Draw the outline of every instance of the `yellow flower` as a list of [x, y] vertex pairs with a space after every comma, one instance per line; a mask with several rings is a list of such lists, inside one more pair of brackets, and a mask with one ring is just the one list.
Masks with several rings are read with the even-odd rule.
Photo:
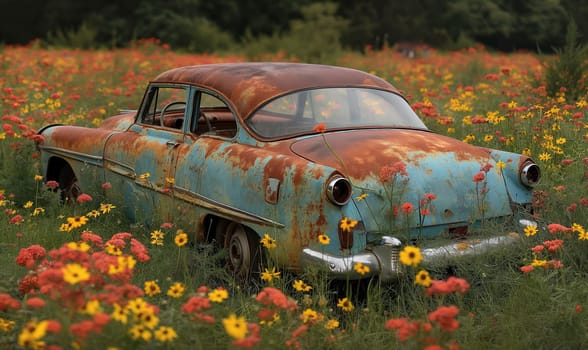
[[400, 262], [405, 265], [410, 266], [414, 266], [416, 267], [422, 260], [422, 255], [419, 248], [414, 246], [405, 246], [403, 250], [399, 253]]
[[502, 168], [503, 170], [506, 166], [506, 165], [502, 160], [500, 160], [496, 163], [496, 167], [501, 170]]
[[330, 243], [330, 239], [327, 235], [323, 234], [321, 234], [318, 236], [318, 240], [320, 244], [324, 245], [328, 245]]
[[170, 287], [167, 292], [167, 295], [173, 297], [173, 298], [177, 298], [181, 297], [184, 293], [185, 289], [185, 285], [184, 284], [180, 282], [176, 282], [171, 286]]
[[562, 137], [561, 137], [556, 140], [556, 144], [561, 145], [566, 143], [567, 142], [566, 138]]
[[351, 232], [352, 229], [357, 225], [358, 221], [349, 219], [350, 218], [344, 217], [340, 222], [339, 227], [345, 232]]
[[269, 249], [273, 249], [277, 247], [277, 245], [275, 239], [274, 239], [266, 233], [262, 239], [261, 238], [260, 242], [264, 248]]
[[168, 185], [173, 185], [175, 183], [175, 179], [174, 178], [166, 177], [165, 180]]
[[539, 154], [539, 160], [543, 161], [547, 161], [551, 159], [551, 155], [549, 153], [545, 152], [542, 152], [544, 153]]
[[144, 284], [144, 290], [146, 295], [151, 297], [160, 293], [161, 291], [160, 287], [159, 286], [156, 281], [152, 280], [153, 281], [145, 281]]
[[537, 227], [533, 225], [527, 225], [524, 230], [524, 232], [527, 237], [532, 236], [534, 236], [538, 231]]
[[547, 260], [542, 260], [534, 259], [531, 263], [532, 266], [537, 267], [541, 267], [546, 265], [547, 264]]
[[159, 319], [155, 313], [154, 309], [150, 307], [144, 309], [140, 312], [135, 314], [136, 318], [136, 320], [140, 321], [141, 325], [142, 325], [150, 329], [154, 329], [159, 323]]
[[468, 134], [463, 140], [464, 142], [469, 143], [476, 140], [475, 135], [471, 134]]
[[354, 265], [354, 269], [358, 274], [363, 275], [370, 272], [370, 270], [369, 266], [367, 266], [360, 262], [358, 262]]
[[161, 230], [157, 229], [150, 233], [151, 240], [151, 244], [154, 245], [163, 246], [164, 233]]
[[312, 286], [309, 285], [304, 282], [305, 281], [300, 280], [296, 280], [293, 282], [293, 286], [296, 291], [303, 292], [309, 292], [311, 289], [312, 291]]
[[111, 316], [114, 320], [118, 321], [123, 324], [126, 324], [128, 320], [128, 309], [121, 307], [119, 304], [115, 303], [113, 305], [113, 313], [112, 311]]
[[271, 282], [275, 279], [279, 279], [280, 277], [280, 272], [275, 270], [277, 269], [274, 267], [273, 266], [271, 270], [269, 270], [266, 268], [265, 267], [264, 272], [262, 272], [260, 277], [262, 281]]
[[183, 230], [179, 229], [176, 234], [175, 238], [174, 239], [175, 244], [179, 247], [181, 247], [187, 244], [188, 240], [188, 236]]
[[353, 311], [354, 307], [353, 303], [346, 297], [345, 298], [339, 299], [338, 302], [337, 306], [346, 312], [349, 312]]
[[356, 197], [357, 202], [358, 201], [361, 201], [368, 197], [368, 194], [366, 193], [365, 193], [361, 194], [362, 195]]
[[324, 326], [324, 328], [329, 330], [334, 329], [339, 327], [339, 321], [334, 319], [329, 319]]
[[212, 302], [221, 303], [225, 300], [228, 299], [228, 292], [226, 289], [222, 288], [216, 288], [208, 293], [208, 299]]
[[32, 207], [33, 206], [33, 202], [31, 201], [27, 201], [23, 206], [23, 208], [27, 209]]
[[111, 204], [105, 203], [107, 204], [101, 203], [100, 205], [100, 209], [99, 209], [102, 213], [103, 214], [109, 213], [111, 210], [116, 208], [117, 207]]
[[85, 215], [89, 217], [95, 218], [101, 215], [101, 213], [97, 210], [93, 210], [89, 212]]
[[177, 334], [173, 328], [163, 326], [154, 332], [154, 338], [161, 342], [166, 342], [171, 341], [177, 338]]
[[79, 264], [75, 263], [67, 264], [62, 268], [63, 277], [64, 281], [65, 281], [72, 285], [76, 284], [80, 282], [88, 281], [90, 278], [90, 274], [87, 269]]
[[71, 250], [77, 251], [86, 252], [91, 248], [89, 244], [85, 242], [70, 242], [68, 243], [67, 244], [67, 248]]
[[126, 308], [127, 311], [131, 311], [134, 314], [138, 314], [142, 312], [146, 309], [150, 308], [149, 304], [143, 299], [139, 297], [134, 299], [133, 299], [128, 302]]
[[101, 311], [100, 303], [98, 300], [94, 299], [87, 302], [79, 311], [79, 312], [83, 314], [94, 315]]
[[133, 340], [137, 340], [141, 339], [147, 342], [152, 338], [152, 334], [145, 326], [141, 325], [135, 325], [130, 328], [128, 332]]
[[86, 216], [78, 216], [74, 217], [68, 217], [67, 219], [67, 223], [68, 223], [70, 228], [73, 229], [75, 229], [81, 227], [86, 224], [88, 220]]
[[35, 181], [41, 181], [43, 180], [43, 176], [39, 175], [35, 175], [34, 178]]
[[106, 243], [105, 248], [105, 252], [110, 255], [118, 256], [122, 255], [122, 250], [118, 247], [110, 243]]
[[319, 313], [313, 309], [307, 308], [302, 313], [300, 317], [302, 318], [302, 322], [305, 323], [319, 319]]
[[150, 178], [151, 174], [150, 176], [150, 173], [147, 172], [147, 173], [140, 174], [139, 177], [141, 179], [146, 179]]
[[425, 270], [420, 270], [415, 277], [415, 279], [414, 283], [420, 285], [424, 287], [429, 287], [431, 284], [431, 279], [429, 273]]
[[572, 232], [577, 232], [578, 234], [578, 239], [581, 240], [588, 240], [588, 234], [582, 225], [575, 223], [573, 223], [572, 226]]
[[488, 134], [484, 136], [484, 142], [489, 142], [493, 140], [494, 136], [489, 134]]
[[41, 348], [45, 348], [44, 344], [41, 340], [45, 335], [47, 331], [48, 321], [42, 321], [37, 323], [33, 321], [26, 324], [19, 335], [17, 341], [19, 346], [25, 347], [33, 349]]
[[226, 332], [228, 335], [235, 339], [241, 339], [245, 338], [248, 332], [247, 326], [247, 322], [243, 316], [238, 317], [233, 313], [226, 318], [222, 318], [222, 322]]

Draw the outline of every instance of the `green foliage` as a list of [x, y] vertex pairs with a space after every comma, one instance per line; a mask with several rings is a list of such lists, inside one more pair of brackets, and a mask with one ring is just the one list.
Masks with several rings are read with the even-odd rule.
[[55, 32], [48, 32], [46, 41], [49, 46], [62, 47], [60, 48], [74, 47], [82, 49], [94, 49], [99, 47], [100, 45], [97, 41], [97, 29], [87, 22], [83, 22], [78, 29], [74, 30], [57, 29]]
[[243, 47], [247, 56], [253, 58], [262, 53], [285, 51], [288, 55], [296, 58], [304, 62], [321, 63], [334, 63], [342, 50], [340, 42], [342, 33], [347, 27], [348, 21], [336, 15], [338, 4], [325, 2], [326, 3], [316, 3], [302, 8], [303, 19], [290, 21], [290, 31], [282, 35], [274, 34], [270, 36], [262, 36], [258, 38], [252, 38], [250, 34], [246, 37]]
[[578, 43], [578, 34], [576, 25], [573, 20], [568, 26], [566, 36], [565, 46], [561, 49], [555, 49], [556, 57], [545, 64], [545, 74], [546, 90], [551, 96], [555, 96], [560, 92], [562, 88], [566, 88], [566, 96], [573, 100], [586, 95], [588, 67], [588, 46]]

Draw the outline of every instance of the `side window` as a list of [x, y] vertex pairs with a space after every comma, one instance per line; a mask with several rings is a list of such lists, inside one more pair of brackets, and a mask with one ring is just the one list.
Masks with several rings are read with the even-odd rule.
[[187, 104], [186, 104], [188, 93], [187, 89], [179, 87], [151, 87], [148, 92], [146, 108], [142, 112], [140, 123], [144, 124], [161, 126], [162, 127], [177, 129], [182, 129]]
[[227, 104], [217, 97], [209, 93], [201, 92], [199, 95], [199, 99], [198, 118], [194, 118], [194, 122], [191, 128], [192, 133], [199, 135], [208, 135], [232, 138], [236, 136], [237, 130], [237, 123], [235, 117]]

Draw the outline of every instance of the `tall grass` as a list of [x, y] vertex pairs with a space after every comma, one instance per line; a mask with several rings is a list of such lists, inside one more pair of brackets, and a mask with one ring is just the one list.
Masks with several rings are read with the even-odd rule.
[[[147, 81], [163, 70], [180, 65], [239, 60], [243, 58], [180, 55], [148, 42], [144, 47], [118, 51], [48, 51], [30, 47], [6, 47], [3, 51], [0, 81], [2, 128], [0, 135], [0, 265], [0, 348], [51, 346], [89, 349], [124, 348], [223, 349], [235, 347], [324, 349], [356, 348], [451, 349], [582, 349], [588, 345], [586, 302], [588, 298], [586, 218], [588, 214], [587, 104], [584, 96], [573, 102], [562, 92], [555, 99], [546, 96], [541, 63], [531, 54], [496, 55], [479, 49], [447, 53], [429, 52], [427, 56], [410, 59], [388, 50], [341, 57], [340, 64], [373, 72], [403, 89], [430, 129], [476, 144], [531, 155], [543, 168], [543, 181], [535, 193], [536, 218], [540, 225], [537, 233], [516, 230], [522, 241], [509, 248], [473, 258], [454, 259], [441, 266], [411, 265], [397, 283], [382, 285], [375, 280], [349, 284], [335, 284], [316, 270], [295, 274], [283, 271], [255, 291], [240, 289], [222, 267], [225, 253], [189, 240], [184, 246], [174, 240], [184, 227], [158, 221], [150, 228], [126, 221], [123, 203], [109, 203], [101, 188], [89, 193], [91, 201], [63, 206], [58, 195], [39, 180], [37, 155], [32, 143], [33, 131], [50, 122], [93, 126], [120, 108], [136, 108]], [[469, 289], [428, 295], [425, 287], [415, 283], [415, 275], [423, 269], [440, 284], [455, 276], [469, 285]], [[62, 268], [71, 263], [87, 264], [91, 282], [64, 283]], [[53, 270], [62, 278], [44, 280], [51, 289], [33, 294], [23, 294], [28, 279]], [[113, 272], [100, 264], [109, 259], [107, 241], [126, 232], [120, 260], [112, 260]], [[31, 245], [38, 245], [48, 252], [44, 259], [33, 260], [28, 267], [15, 263]], [[68, 231], [68, 218], [87, 217], [89, 222]], [[494, 233], [508, 234], [506, 227], [488, 226], [481, 229]], [[130, 250], [133, 238], [147, 248], [147, 258], [136, 245]], [[561, 246], [550, 252], [548, 241], [561, 240]], [[102, 245], [89, 240], [89, 231], [102, 238]], [[122, 305], [136, 305], [117, 312], [113, 300]], [[63, 257], [63, 250], [81, 250], [74, 256]], [[455, 306], [459, 314], [452, 316], [448, 306]], [[434, 317], [445, 312], [445, 324]], [[156, 229], [161, 231], [161, 241], [154, 240]], [[84, 251], [79, 242], [87, 242], [90, 250]], [[105, 212], [103, 204], [117, 206]], [[262, 298], [270, 290], [276, 294]], [[120, 245], [121, 239], [109, 242]]]

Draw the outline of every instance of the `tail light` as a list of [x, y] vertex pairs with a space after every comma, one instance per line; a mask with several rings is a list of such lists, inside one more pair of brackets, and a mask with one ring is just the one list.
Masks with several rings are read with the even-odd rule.
[[333, 203], [337, 205], [342, 206], [348, 203], [351, 197], [352, 193], [352, 187], [350, 181], [344, 177], [339, 174], [335, 174], [328, 181], [326, 189], [326, 194], [328, 199]]

